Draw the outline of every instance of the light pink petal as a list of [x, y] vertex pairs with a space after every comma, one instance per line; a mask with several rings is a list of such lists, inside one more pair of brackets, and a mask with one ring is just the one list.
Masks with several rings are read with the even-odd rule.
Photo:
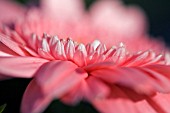
[[47, 108], [47, 107], [50, 103], [53, 100], [47, 96], [44, 96], [42, 92], [40, 87], [37, 84], [34, 78], [29, 84], [24, 94], [21, 105], [21, 112], [24, 113], [39, 113], [43, 111], [43, 110]]
[[40, 59], [42, 58], [28, 57], [0, 57], [0, 65], [1, 63], [0, 70], [0, 74], [2, 74], [6, 76], [17, 77], [28, 78], [32, 77], [42, 64], [43, 64], [49, 60]]
[[51, 97], [58, 98], [65, 95], [64, 94], [68, 93], [67, 92], [73, 88], [78, 84], [85, 78], [88, 76], [86, 72], [83, 69], [79, 68], [73, 63], [69, 61], [53, 61], [48, 63], [47, 63], [42, 66], [36, 74], [36, 80], [38, 84], [39, 84], [43, 91], [45, 95], [50, 95]]
[[[102, 42], [106, 42], [110, 45], [113, 44], [112, 38], [113, 36], [116, 37], [114, 40], [116, 43], [121, 41], [126, 42], [126, 40], [133, 38], [138, 38], [145, 33], [146, 29], [146, 25], [144, 16], [142, 12], [138, 8], [134, 7], [124, 7], [120, 0], [99, 0], [93, 5], [90, 11], [92, 18], [93, 23], [96, 29], [97, 29], [100, 31], [98, 36], [99, 38]], [[102, 36], [107, 37], [107, 39], [106, 41], [104, 37], [100, 38]]]
[[68, 0], [41, 0], [41, 4], [42, 10], [44, 10], [47, 15], [50, 15], [54, 17], [58, 17], [62, 18], [67, 19], [79, 18], [80, 15], [82, 15], [84, 7], [83, 6], [83, 1], [81, 0], [70, 0], [72, 1]]
[[26, 54], [26, 52], [25, 52], [21, 49], [20, 45], [12, 40], [7, 36], [3, 34], [0, 33], [0, 42], [16, 53], [21, 56], [25, 56]]
[[18, 19], [16, 18], [21, 18], [24, 14], [26, 12], [26, 8], [23, 7], [19, 4], [18, 4], [15, 2], [11, 0], [0, 0], [0, 21], [5, 21], [5, 22], [9, 21], [13, 20], [11, 21]]

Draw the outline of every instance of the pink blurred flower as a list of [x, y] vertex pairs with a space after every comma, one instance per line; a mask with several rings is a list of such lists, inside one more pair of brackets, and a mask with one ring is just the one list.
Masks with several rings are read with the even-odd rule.
[[0, 22], [6, 22], [10, 21], [11, 22], [15, 21], [21, 17], [25, 15], [23, 14], [26, 13], [27, 8], [22, 6], [22, 5], [16, 3], [10, 0], [0, 0]]
[[[85, 100], [91, 103], [99, 111], [103, 113], [123, 113], [127, 112], [136, 113], [140, 112], [151, 113], [159, 113], [170, 112], [169, 106], [170, 96], [170, 74], [169, 58], [168, 54], [164, 54], [163, 45], [157, 41], [148, 42], [151, 41], [145, 33], [145, 26], [144, 18], [140, 12], [138, 12], [136, 8], [124, 8], [119, 2], [107, 1], [102, 3], [98, 2], [91, 8], [90, 13], [85, 12], [80, 2], [77, 0], [70, 2], [70, 0], [63, 0], [63, 2], [56, 0], [42, 0], [42, 9], [31, 10], [26, 18], [21, 17], [17, 23], [14, 23], [14, 28], [2, 25], [0, 29], [0, 64], [2, 65], [0, 68], [0, 78], [5, 79], [11, 77], [34, 78], [29, 84], [24, 94], [21, 107], [21, 112], [26, 113], [33, 113], [42, 112], [50, 103], [54, 99], [59, 99], [64, 103], [73, 105], [82, 100]], [[65, 40], [64, 38], [69, 36], [73, 37]], [[67, 1], [67, 7], [63, 7], [66, 2]], [[62, 39], [59, 39], [56, 35], [56, 34]]]

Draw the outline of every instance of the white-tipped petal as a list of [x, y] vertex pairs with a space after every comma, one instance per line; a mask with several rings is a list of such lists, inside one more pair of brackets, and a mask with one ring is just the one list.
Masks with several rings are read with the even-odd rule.
[[42, 41], [42, 50], [46, 52], [49, 52], [50, 50], [49, 45], [47, 41], [48, 40], [43, 38]]
[[75, 49], [73, 41], [70, 39], [69, 39], [65, 46], [65, 53], [68, 59], [72, 59], [74, 55], [75, 51]]
[[96, 49], [100, 44], [101, 42], [98, 40], [96, 40], [91, 43], [91, 44], [94, 49], [95, 51]]
[[50, 38], [49, 43], [50, 46], [52, 46], [60, 39], [56, 36], [54, 36]]
[[79, 44], [77, 48], [77, 50], [82, 51], [83, 55], [86, 57], [87, 56], [87, 52], [85, 47], [84, 44]]

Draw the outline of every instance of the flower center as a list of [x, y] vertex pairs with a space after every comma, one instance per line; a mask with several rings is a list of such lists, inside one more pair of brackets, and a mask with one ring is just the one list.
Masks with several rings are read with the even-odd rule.
[[36, 50], [39, 55], [44, 58], [51, 60], [68, 60], [73, 62], [79, 66], [81, 67], [84, 66], [91, 64], [103, 62], [112, 62], [116, 64], [117, 65], [130, 65], [131, 63], [138, 62], [137, 64], [139, 64], [139, 62], [146, 62], [144, 63], [153, 62], [158, 62], [163, 61], [162, 56], [163, 55], [156, 55], [153, 51], [149, 51], [141, 52], [134, 54], [130, 54], [126, 49], [123, 43], [120, 43], [119, 46], [112, 46], [111, 48], [107, 49], [104, 43], [103, 45], [100, 41], [96, 40], [89, 44], [85, 45], [81, 43], [78, 43], [69, 38], [65, 40], [66, 39], [60, 39], [56, 36], [49, 36], [46, 34], [44, 34], [41, 38], [34, 34], [28, 42], [29, 46], [30, 46], [35, 50]]

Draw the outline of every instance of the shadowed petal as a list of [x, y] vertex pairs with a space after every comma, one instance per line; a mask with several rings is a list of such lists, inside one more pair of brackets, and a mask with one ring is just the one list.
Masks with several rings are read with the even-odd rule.
[[61, 100], [62, 102], [70, 105], [74, 105], [81, 101], [83, 99], [84, 95], [85, 92], [83, 91], [86, 91], [88, 86], [86, 81], [84, 80], [83, 79], [79, 85], [77, 85], [65, 95], [61, 98]]
[[150, 105], [154, 107], [157, 111], [157, 112], [162, 113], [170, 113], [169, 105], [170, 99], [170, 94], [165, 94], [157, 93], [154, 97], [148, 100], [149, 103], [150, 101]]
[[[105, 113], [128, 113], [126, 112], [133, 113], [157, 113], [153, 107], [145, 100], [146, 98], [146, 96], [137, 94], [138, 93], [133, 92], [133, 91], [126, 88], [121, 87], [117, 86], [113, 86], [112, 88], [112, 92], [110, 97], [109, 98], [101, 99], [97, 99], [92, 102], [92, 103], [100, 112]], [[141, 109], [142, 108], [144, 109]]]
[[31, 81], [28, 86], [24, 94], [21, 106], [21, 112], [24, 113], [39, 113], [43, 111], [50, 103], [52, 99], [47, 96], [43, 96], [43, 94], [40, 87], [37, 84], [35, 80], [35, 79]]
[[162, 92], [169, 92], [170, 90], [170, 81], [168, 77], [165, 76], [169, 76], [167, 72], [170, 70], [170, 67], [168, 66], [163, 66], [163, 67], [159, 65], [158, 67], [162, 67], [161, 71], [157, 68], [154, 69], [154, 66], [142, 67], [137, 68], [133, 67], [122, 67], [110, 69], [108, 68], [98, 70], [91, 72], [91, 76], [92, 75], [101, 79], [109, 83], [117, 83], [131, 88], [135, 90], [136, 92], [144, 94], [149, 94], [149, 95], [157, 91]]
[[87, 86], [88, 86], [85, 92], [84, 91], [85, 95], [85, 96], [89, 101], [95, 99], [99, 99], [106, 98], [110, 93], [110, 88], [103, 82], [99, 79], [95, 77], [91, 76], [87, 79]]
[[38, 70], [41, 65], [48, 61], [49, 60], [45, 60], [40, 58], [30, 57], [0, 57], [0, 65], [1, 63], [0, 70], [0, 74], [3, 74], [7, 76], [15, 77], [19, 77], [28, 78], [32, 77], [37, 70]]
[[86, 72], [82, 69], [77, 67], [76, 65], [69, 61], [53, 61], [48, 63], [47, 63], [43, 65], [35, 75], [37, 83], [39, 84], [43, 91], [43, 92], [45, 95], [49, 95], [53, 97], [58, 97], [56, 98], [63, 96], [63, 94], [64, 94], [70, 90], [78, 84], [85, 78], [88, 76]]

